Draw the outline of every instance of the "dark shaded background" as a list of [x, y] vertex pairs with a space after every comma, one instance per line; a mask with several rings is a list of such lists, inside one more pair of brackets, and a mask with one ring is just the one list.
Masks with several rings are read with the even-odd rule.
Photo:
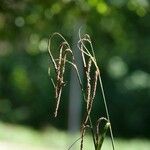
[[[84, 22], [86, 31], [91, 36], [98, 61], [102, 74], [103, 81], [110, 112], [115, 135], [118, 136], [129, 137], [138, 136], [150, 137], [150, 132], [149, 128], [150, 120], [150, 37], [150, 4], [148, 0], [89, 0], [85, 1], [79, 0], [74, 1], [72, 0], [21, 0], [8, 0], [4, 1], [0, 0], [0, 5], [0, 120], [7, 122], [30, 125], [37, 128], [43, 127], [49, 124], [65, 129], [67, 128], [67, 120], [68, 106], [67, 93], [68, 89], [66, 88], [63, 95], [65, 99], [60, 108], [60, 115], [57, 120], [52, 117], [54, 109], [54, 94], [50, 80], [47, 71], [49, 60], [48, 62], [47, 42], [49, 35], [56, 31], [62, 33], [68, 41], [72, 42], [76, 25], [79, 21]], [[93, 118], [98, 116], [99, 114], [103, 115], [104, 107], [98, 99], [101, 99], [100, 92], [94, 105]], [[69, 71], [68, 76], [69, 79]]]

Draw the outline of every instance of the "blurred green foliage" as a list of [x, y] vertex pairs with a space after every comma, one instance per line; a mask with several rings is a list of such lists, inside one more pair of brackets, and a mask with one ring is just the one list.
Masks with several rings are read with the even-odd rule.
[[[101, 70], [105, 89], [115, 134], [119, 136], [143, 136], [150, 137], [149, 122], [150, 124], [150, 47], [150, 4], [148, 0], [73, 0], [44, 0], [46, 1], [38, 0], [10, 0], [4, 1], [0, 0], [0, 7], [0, 119], [7, 122], [28, 124], [37, 127], [42, 127], [48, 123], [63, 128], [67, 128], [67, 113], [68, 109], [67, 92], [63, 94], [65, 100], [60, 109], [61, 113], [58, 119], [51, 117], [54, 109], [53, 90], [47, 71], [49, 63], [47, 48], [47, 42], [49, 35], [56, 31], [62, 33], [68, 41], [72, 42], [76, 25], [80, 22], [84, 22], [86, 26], [86, 31], [91, 35], [99, 65]], [[104, 109], [103, 104], [99, 101], [100, 97], [100, 91], [94, 107], [93, 117], [97, 118]]]

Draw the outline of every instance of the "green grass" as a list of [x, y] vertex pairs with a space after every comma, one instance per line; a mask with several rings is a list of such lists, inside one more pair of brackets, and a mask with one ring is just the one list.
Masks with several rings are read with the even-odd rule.
[[[0, 149], [5, 150], [7, 144], [7, 150], [16, 150], [23, 149], [24, 147], [29, 150], [67, 150], [68, 148], [79, 135], [73, 135], [71, 136], [65, 132], [54, 129], [49, 127], [44, 129], [41, 131], [37, 131], [32, 129], [28, 127], [20, 126], [16, 125], [12, 125], [0, 122]], [[116, 146], [116, 150], [149, 150], [150, 148], [150, 141], [145, 139], [135, 139], [129, 140], [119, 139], [115, 139]], [[84, 146], [84, 150], [93, 150], [92, 139], [90, 136], [86, 136], [85, 139]], [[111, 150], [111, 143], [109, 139], [107, 138], [104, 142], [104, 144], [102, 148], [102, 150]], [[77, 142], [75, 146], [77, 150], [79, 150], [79, 142]], [[5, 143], [5, 148], [1, 148], [4, 147], [4, 146]], [[12, 148], [15, 147], [14, 149]]]

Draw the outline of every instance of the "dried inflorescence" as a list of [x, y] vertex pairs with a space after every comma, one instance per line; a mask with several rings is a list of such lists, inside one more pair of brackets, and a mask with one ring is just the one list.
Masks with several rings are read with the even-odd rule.
[[[53, 64], [55, 71], [56, 77], [55, 81], [51, 79], [55, 89], [55, 92], [56, 106], [54, 115], [57, 116], [63, 87], [65, 84], [64, 79], [65, 69], [66, 63], [67, 63], [71, 64], [74, 68], [76, 72], [82, 92], [84, 100], [86, 103], [86, 108], [85, 117], [82, 124], [81, 129], [81, 136], [79, 139], [81, 138], [80, 150], [84, 149], [83, 148], [83, 140], [87, 128], [90, 128], [92, 133], [93, 141], [95, 148], [95, 150], [100, 150], [105, 136], [108, 128], [110, 129], [113, 150], [114, 150], [113, 134], [112, 133], [109, 116], [107, 105], [104, 92], [100, 74], [100, 71], [96, 60], [95, 55], [90, 37], [87, 33], [82, 38], [79, 31], [79, 36], [78, 47], [81, 53], [83, 63], [84, 67], [84, 72], [86, 80], [86, 86], [84, 87], [81, 80], [77, 65], [76, 64], [73, 53], [68, 43], [62, 35], [58, 33], [54, 33], [49, 40], [48, 48], [51, 60]], [[96, 133], [94, 130], [90, 116], [92, 109], [94, 100], [96, 95], [97, 83], [99, 81], [102, 92], [103, 99], [106, 111], [106, 113], [107, 119], [102, 117], [97, 122], [96, 129]], [[62, 40], [59, 47], [59, 54], [58, 58], [54, 58], [52, 53], [51, 46], [51, 41], [54, 36], [59, 36]], [[103, 127], [102, 128], [102, 133], [99, 132], [99, 127], [101, 123], [101, 122], [105, 122]], [[71, 61], [68, 60], [68, 54], [71, 54]], [[86, 47], [90, 46], [90, 48]]]

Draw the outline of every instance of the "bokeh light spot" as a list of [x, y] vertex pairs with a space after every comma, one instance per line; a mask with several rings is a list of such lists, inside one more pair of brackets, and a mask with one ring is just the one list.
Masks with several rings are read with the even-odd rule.
[[108, 8], [107, 4], [103, 2], [99, 2], [97, 6], [97, 10], [100, 14], [104, 14], [108, 12]]
[[107, 67], [107, 71], [109, 75], [113, 78], [120, 78], [127, 74], [128, 70], [128, 66], [127, 65], [123, 60], [121, 57], [115, 56], [116, 57], [112, 57], [109, 62]]
[[129, 76], [125, 79], [124, 84], [127, 89], [132, 90], [146, 88], [150, 88], [150, 74], [149, 74], [145, 72], [140, 70], [137, 70], [135, 71]]
[[47, 43], [48, 43], [46, 39], [42, 39], [39, 44], [39, 49], [42, 53], [43, 52], [47, 51]]
[[18, 27], [23, 27], [25, 23], [25, 21], [23, 17], [16, 17], [15, 20], [15, 25]]
[[13, 71], [11, 76], [12, 82], [16, 88], [17, 88], [21, 91], [24, 92], [29, 89], [30, 85], [30, 81], [28, 77], [27, 72], [28, 71], [24, 70], [26, 69], [20, 66], [16, 66]]

